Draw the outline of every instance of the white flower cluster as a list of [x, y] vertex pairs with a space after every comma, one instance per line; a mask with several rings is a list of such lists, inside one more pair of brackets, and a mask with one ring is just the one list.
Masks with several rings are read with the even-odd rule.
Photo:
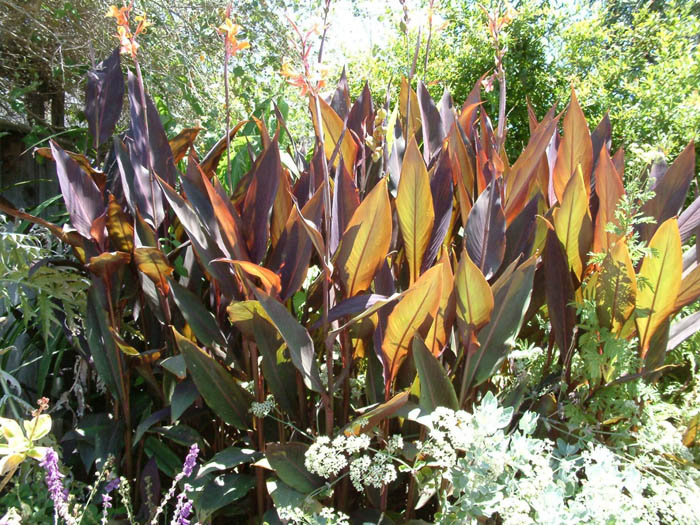
[[385, 452], [379, 451], [374, 456], [364, 455], [352, 461], [350, 465], [350, 478], [355, 488], [361, 492], [367, 486], [379, 488], [396, 480], [397, 476], [396, 468], [393, 464], [393, 460], [391, 456]]
[[305, 466], [311, 472], [325, 478], [331, 478], [337, 475], [343, 468], [349, 466], [350, 479], [357, 490], [361, 491], [368, 486], [379, 488], [386, 484], [393, 482], [397, 477], [397, 470], [393, 463], [392, 454], [399, 452], [403, 447], [403, 438], [399, 435], [390, 437], [386, 444], [386, 451], [370, 451], [370, 437], [364, 433], [359, 435], [340, 435], [331, 440], [324, 436], [317, 438], [316, 442], [310, 446], [305, 455]]
[[324, 507], [314, 512], [304, 508], [304, 506], [294, 506], [289, 505], [275, 507], [279, 519], [292, 525], [350, 525], [350, 519], [346, 514], [329, 507]]

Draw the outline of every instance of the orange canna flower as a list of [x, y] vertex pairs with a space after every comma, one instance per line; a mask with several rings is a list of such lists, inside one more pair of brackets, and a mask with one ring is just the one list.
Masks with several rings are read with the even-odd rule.
[[217, 28], [217, 32], [224, 37], [226, 49], [226, 52], [231, 56], [235, 56], [240, 51], [250, 47], [250, 43], [247, 41], [239, 41], [236, 37], [242, 27], [237, 24], [233, 23], [231, 19], [228, 16], [223, 23]]
[[114, 5], [111, 5], [105, 17], [111, 17], [115, 18], [118, 26], [128, 26], [129, 22], [128, 21], [131, 6], [125, 6], [118, 8]]

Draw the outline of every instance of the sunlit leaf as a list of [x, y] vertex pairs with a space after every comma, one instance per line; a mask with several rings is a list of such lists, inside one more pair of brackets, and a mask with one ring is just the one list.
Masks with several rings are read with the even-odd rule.
[[[318, 97], [323, 128], [324, 150], [327, 160], [330, 160], [343, 132], [344, 123], [341, 119], [322, 97]], [[348, 173], [354, 173], [353, 169], [359, 148], [351, 134], [346, 131], [343, 137], [339, 155], [336, 155], [334, 166], [336, 165], [341, 156]], [[310, 109], [314, 126], [318, 127], [316, 114], [315, 99], [310, 96]]]
[[608, 223], [619, 225], [615, 218], [615, 214], [619, 201], [624, 194], [624, 188], [621, 179], [614, 166], [606, 148], [602, 148], [595, 171], [595, 178], [596, 184], [595, 189], [599, 203], [595, 221], [593, 243], [593, 251], [597, 253], [606, 252], [614, 245], [618, 237], [613, 233], [606, 231]]
[[107, 212], [107, 218], [106, 225], [110, 240], [115, 248], [120, 251], [130, 253], [133, 249], [134, 229], [131, 219], [123, 210], [112, 194], [110, 194]]
[[648, 351], [652, 337], [657, 329], [673, 312], [681, 285], [682, 265], [682, 253], [680, 236], [676, 217], [664, 222], [658, 229], [650, 241], [649, 246], [653, 253], [644, 257], [638, 276], [644, 284], [639, 286], [636, 297], [636, 324], [640, 342], [640, 354], [643, 359]]
[[637, 281], [636, 277], [625, 239], [621, 239], [616, 242], [603, 261], [595, 285], [599, 320], [601, 325], [607, 327], [616, 333], [620, 332], [623, 326], [633, 313], [637, 291]]
[[382, 351], [384, 363], [387, 391], [393, 382], [401, 365], [408, 354], [413, 336], [417, 334], [424, 336], [435, 318], [440, 303], [442, 287], [442, 265], [438, 264], [425, 273], [407, 290], [402, 298], [389, 315], [386, 330], [382, 344]]
[[580, 280], [583, 270], [583, 262], [581, 257], [580, 242], [582, 230], [586, 219], [590, 220], [588, 205], [588, 195], [585, 188], [585, 183], [581, 170], [577, 170], [576, 174], [570, 178], [563, 196], [560, 200], [561, 206], [554, 211], [554, 226], [558, 237], [563, 245], [569, 264]]
[[463, 249], [455, 277], [457, 322], [462, 340], [469, 333], [474, 337], [477, 331], [485, 325], [489, 320], [494, 307], [494, 300], [492, 291], [483, 274], [470, 258], [467, 252]]
[[563, 136], [559, 147], [553, 174], [553, 187], [557, 200], [561, 202], [570, 179], [575, 175], [580, 165], [587, 196], [590, 185], [590, 177], [593, 164], [593, 148], [589, 129], [572, 86], [571, 97], [571, 102], [563, 121]]
[[434, 220], [434, 213], [430, 182], [426, 168], [415, 139], [411, 138], [404, 156], [396, 201], [396, 207], [398, 219], [406, 253], [410, 276], [410, 283], [414, 283], [420, 274], [422, 259], [429, 242]]
[[158, 248], [144, 247], [134, 249], [134, 261], [141, 272], [142, 272], [159, 288], [163, 295], [167, 295], [169, 290], [168, 277], [173, 273], [174, 269], [170, 264], [166, 256]]
[[346, 296], [350, 297], [368, 289], [380, 265], [384, 261], [390, 245], [392, 224], [391, 213], [391, 208], [388, 196], [386, 179], [382, 179], [365, 198], [355, 212], [342, 237], [335, 262], [336, 267], [346, 292]]

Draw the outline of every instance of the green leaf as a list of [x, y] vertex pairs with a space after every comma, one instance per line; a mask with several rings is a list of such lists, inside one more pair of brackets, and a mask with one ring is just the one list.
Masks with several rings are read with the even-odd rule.
[[207, 404], [223, 422], [245, 431], [251, 427], [251, 417], [248, 411], [253, 398], [246, 390], [242, 388], [224, 368], [224, 367], [171, 327], [179, 350], [185, 357], [187, 367], [192, 376], [197, 388]]
[[237, 473], [227, 473], [211, 479], [199, 489], [195, 488], [195, 495], [193, 502], [198, 511], [198, 517], [201, 521], [205, 521], [209, 517], [215, 512], [229, 504], [242, 498], [251, 490], [255, 487], [255, 478], [249, 475]]
[[296, 442], [288, 442], [283, 444], [268, 444], [265, 455], [270, 465], [276, 472], [280, 479], [288, 485], [298, 491], [306, 494], [323, 485], [323, 479], [309, 472], [304, 465], [305, 455], [308, 446], [302, 443]]
[[472, 369], [470, 373], [473, 377], [473, 384], [478, 385], [493, 375], [515, 343], [515, 339], [521, 326], [530, 301], [536, 264], [536, 256], [524, 263], [509, 275], [504, 275], [493, 285], [494, 301], [494, 309], [492, 313], [490, 322], [480, 331], [478, 339], [479, 347], [469, 363]]
[[251, 449], [244, 449], [236, 447], [229, 447], [214, 455], [214, 457], [199, 468], [197, 474], [197, 478], [203, 477], [211, 473], [231, 469], [242, 464], [251, 463], [258, 460], [263, 455], [259, 452]]
[[293, 364], [300, 372], [307, 387], [316, 392], [324, 391], [321, 381], [314, 351], [313, 342], [307, 331], [297, 321], [282, 304], [268, 296], [258, 290], [255, 290], [256, 297], [267, 314], [287, 344]]
[[458, 401], [453, 387], [444, 368], [419, 337], [414, 337], [413, 342], [413, 356], [420, 382], [420, 406], [424, 411], [432, 412], [439, 406], [447, 407], [453, 410], [458, 410]]
[[214, 317], [204, 306], [199, 297], [178, 283], [170, 277], [169, 282], [173, 299], [182, 313], [185, 320], [190, 326], [198, 340], [205, 346], [211, 347], [215, 342], [224, 348], [226, 345], [226, 341]]
[[[199, 396], [199, 393], [196, 387], [192, 381], [188, 379], [188, 380], [178, 383], [175, 388], [171, 400], [171, 421], [173, 422], [177, 421], [182, 414], [186, 411]], [[184, 366], [184, 358], [183, 360], [183, 368]]]

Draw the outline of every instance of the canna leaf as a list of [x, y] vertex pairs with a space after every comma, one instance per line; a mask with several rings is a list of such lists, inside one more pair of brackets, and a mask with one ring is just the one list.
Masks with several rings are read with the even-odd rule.
[[365, 432], [369, 432], [376, 427], [383, 421], [393, 416], [406, 405], [409, 399], [409, 392], [405, 391], [397, 394], [389, 400], [367, 412], [363, 413], [361, 417], [347, 425], [344, 431], [345, 436], [354, 435], [359, 435]]
[[219, 258], [211, 262], [224, 262], [232, 264], [237, 270], [249, 276], [258, 278], [261, 284], [263, 289], [267, 295], [271, 295], [278, 296], [281, 290], [281, 284], [279, 276], [272, 271], [266, 268], [247, 261], [240, 261], [223, 258]]
[[414, 337], [413, 342], [413, 356], [420, 382], [420, 407], [426, 412], [432, 412], [439, 406], [445, 407], [454, 410], [458, 410], [458, 401], [453, 387], [444, 368], [419, 337]]
[[90, 134], [94, 139], [93, 145], [96, 149], [111, 136], [122, 111], [124, 90], [124, 81], [121, 66], [119, 48], [115, 48], [110, 57], [99, 63], [94, 70], [90, 70], [87, 74], [85, 115], [88, 122], [88, 129]]
[[[510, 225], [526, 205], [532, 187], [536, 180], [537, 171], [557, 126], [559, 119], [552, 110], [545, 117], [542, 122], [538, 124], [532, 133], [527, 146], [510, 170], [505, 207], [507, 223]], [[541, 188], [545, 193], [547, 188]]]
[[440, 262], [442, 265], [442, 280], [441, 295], [438, 309], [434, 320], [426, 336], [425, 342], [435, 356], [440, 354], [447, 344], [455, 317], [455, 293], [454, 278], [447, 251], [443, 251], [443, 256]]
[[615, 218], [615, 213], [619, 201], [625, 193], [621, 178], [617, 172], [606, 148], [602, 148], [595, 171], [595, 178], [596, 184], [595, 189], [599, 203], [595, 221], [593, 243], [593, 251], [597, 253], [606, 252], [612, 248], [618, 238], [615, 234], [606, 231], [608, 223], [618, 224]]
[[297, 442], [277, 443], [268, 444], [265, 451], [265, 455], [278, 477], [285, 483], [301, 493], [306, 494], [323, 485], [323, 479], [309, 472], [305, 466], [305, 453], [308, 448], [306, 444]]
[[694, 302], [700, 297], [700, 265], [696, 265], [689, 273], [682, 278], [680, 289], [674, 308], [675, 312], [686, 306]]
[[297, 205], [293, 206], [281, 237], [277, 245], [273, 250], [267, 266], [271, 269], [279, 273], [281, 284], [280, 298], [285, 300], [292, 296], [302, 285], [308, 269], [310, 260], [313, 250], [313, 240], [307, 233], [304, 221], [308, 220], [315, 226], [320, 225], [323, 208], [323, 188], [320, 188], [306, 204], [300, 213]]
[[620, 239], [615, 243], [602, 262], [595, 286], [596, 292], [596, 300], [600, 324], [607, 327], [614, 333], [620, 333], [624, 325], [631, 316], [634, 310], [637, 291], [637, 281], [636, 277], [625, 239]]
[[[402, 77], [399, 98], [399, 109], [402, 125], [407, 122], [407, 118], [410, 120], [407, 132], [404, 138], [407, 141], [414, 137], [417, 132], [421, 129], [421, 119], [418, 98], [416, 92], [410, 87], [407, 78]], [[410, 91], [410, 100], [409, 98]]]
[[[346, 131], [343, 136], [344, 123], [342, 119], [337, 115], [333, 109], [322, 97], [318, 97], [318, 102], [320, 106], [321, 119], [323, 128], [324, 146], [324, 150], [327, 160], [330, 160], [336, 147], [342, 136], [342, 143], [340, 147], [340, 154], [337, 155], [333, 165], [336, 166], [338, 161], [338, 157], [341, 157], [348, 173], [354, 173], [354, 166], [359, 148], [352, 135]], [[310, 109], [314, 126], [317, 130], [318, 128], [315, 103], [315, 99], [310, 96]]]
[[658, 229], [650, 241], [649, 246], [653, 253], [644, 257], [638, 276], [645, 285], [639, 287], [636, 297], [636, 324], [640, 342], [640, 354], [642, 359], [646, 356], [652, 337], [661, 324], [672, 314], [681, 285], [682, 265], [682, 253], [680, 235], [676, 218], [672, 218], [665, 221]]
[[228, 372], [217, 361], [180, 334], [175, 328], [171, 327], [172, 332], [179, 351], [183, 354], [189, 371], [201, 395], [217, 417], [228, 424], [244, 431], [252, 427], [252, 423], [249, 408], [253, 399], [250, 393], [240, 386]]
[[362, 202], [353, 215], [341, 239], [341, 243], [338, 249], [335, 263], [347, 297], [351, 297], [369, 288], [375, 274], [386, 257], [391, 241], [391, 229], [392, 219], [391, 207], [388, 196], [386, 178], [380, 180]]
[[223, 347], [226, 347], [226, 340], [219, 327], [215, 318], [212, 313], [207, 310], [199, 297], [170, 277], [169, 281], [172, 297], [187, 323], [191, 328], [198, 340], [204, 345], [211, 348], [215, 343]]
[[502, 263], [505, 251], [506, 225], [505, 216], [501, 202], [501, 191], [502, 179], [498, 178], [491, 182], [479, 196], [470, 212], [465, 229], [466, 248], [472, 261], [481, 269], [487, 279], [491, 278], [498, 270]]
[[215, 176], [210, 183], [204, 172], [200, 170], [200, 173], [203, 185], [206, 190], [213, 208], [217, 222], [231, 252], [237, 260], [249, 260], [247, 247], [241, 233], [241, 219], [238, 212], [227, 197], [220, 183]]
[[566, 255], [555, 232], [548, 229], [543, 259], [546, 278], [545, 285], [545, 294], [550, 322], [556, 343], [559, 349], [560, 363], [563, 367], [569, 360], [569, 353], [572, 348], [573, 335], [576, 324], [576, 309], [572, 304], [575, 300], [573, 284], [571, 278], [571, 274]]
[[167, 295], [169, 291], [168, 278], [174, 271], [167, 258], [158, 248], [146, 247], [134, 248], [134, 260], [138, 269], [146, 275], [159, 289], [163, 295]]
[[340, 241], [341, 235], [344, 232], [354, 213], [360, 204], [359, 196], [357, 188], [350, 174], [339, 163], [334, 182], [331, 221], [330, 252], [335, 253]]
[[691, 141], [684, 150], [675, 160], [665, 173], [657, 181], [653, 188], [655, 193], [654, 197], [645, 203], [641, 210], [643, 214], [649, 217], [653, 217], [655, 221], [639, 225], [640, 236], [644, 240], [649, 240], [655, 232], [659, 225], [678, 214], [684, 204], [690, 183], [695, 173], [695, 157], [694, 142]]
[[131, 219], [122, 209], [122, 208], [116, 200], [113, 194], [109, 194], [109, 204], [108, 202], [106, 227], [112, 244], [117, 250], [129, 253], [133, 250], [134, 229]]
[[434, 219], [434, 211], [429, 177], [415, 139], [411, 138], [405, 153], [402, 166], [396, 201], [396, 209], [401, 233], [403, 238], [407, 262], [409, 267], [410, 283], [413, 284], [420, 275], [423, 256], [430, 240]]
[[423, 82], [419, 80], [417, 87], [417, 97], [419, 113], [423, 124], [422, 129], [424, 153], [424, 159], [426, 163], [429, 163], [433, 156], [440, 151], [444, 135], [442, 117]]
[[131, 254], [129, 253], [116, 251], [117, 252], [104, 252], [97, 256], [91, 257], [86, 265], [87, 268], [92, 272], [106, 280], [108, 280], [114, 272], [122, 266], [129, 263], [131, 260]]
[[422, 260], [421, 272], [427, 270], [432, 264], [449, 230], [453, 208], [453, 181], [452, 169], [448, 151], [442, 150], [438, 159], [437, 165], [430, 181], [430, 185], [434, 212], [434, 220], [429, 242]]
[[185, 128], [173, 138], [169, 140], [169, 145], [173, 155], [173, 162], [176, 164], [182, 160], [193, 145], [198, 135], [202, 128], [198, 127], [193, 128]]
[[386, 330], [382, 344], [382, 354], [385, 373], [386, 389], [388, 393], [402, 363], [407, 357], [412, 339], [417, 334], [424, 336], [435, 318], [439, 307], [442, 289], [442, 265], [438, 264], [422, 275], [407, 291], [388, 317]]
[[71, 224], [80, 234], [89, 239], [91, 238], [91, 227], [95, 220], [104, 213], [105, 209], [103, 197], [99, 189], [92, 179], [84, 173], [78, 165], [54, 140], [50, 141], [52, 155], [56, 162], [56, 170], [62, 194], [71, 220]]
[[593, 146], [588, 126], [583, 113], [580, 107], [575, 93], [572, 86], [571, 102], [563, 121], [563, 136], [559, 146], [553, 173], [553, 187], [557, 200], [561, 202], [570, 179], [575, 175], [580, 165], [586, 196], [590, 187], [590, 177], [593, 164]]
[[588, 196], [586, 192], [584, 179], [580, 168], [575, 175], [570, 178], [563, 196], [560, 200], [561, 204], [554, 212], [554, 227], [557, 235], [563, 246], [570, 266], [580, 280], [583, 272], [583, 264], [580, 247], [580, 239], [585, 220], [590, 218], [588, 207]]
[[324, 392], [323, 386], [320, 378], [318, 364], [315, 357], [313, 342], [305, 328], [303, 328], [284, 306], [274, 299], [256, 290], [255, 295], [272, 322], [285, 341], [289, 350], [293, 364], [300, 372], [307, 387], [316, 392]]
[[510, 274], [504, 274], [493, 286], [494, 308], [489, 323], [479, 332], [478, 341], [478, 350], [470, 362], [470, 374], [473, 380], [469, 382], [475, 386], [481, 384], [493, 375], [514, 345], [528, 308], [533, 287], [533, 281], [536, 264], [536, 257], [532, 257]]
[[463, 249], [460, 261], [456, 272], [455, 280], [457, 323], [463, 342], [469, 333], [473, 337], [490, 319], [494, 306], [494, 300], [492, 291], [483, 274], [470, 258], [467, 252]]
[[243, 224], [248, 225], [243, 231], [251, 261], [257, 263], [261, 261], [266, 253], [270, 230], [269, 226], [271, 213], [280, 180], [282, 175], [278, 141], [276, 136], [269, 147], [265, 149], [256, 162], [252, 172], [252, 180], [245, 196], [242, 213]]

